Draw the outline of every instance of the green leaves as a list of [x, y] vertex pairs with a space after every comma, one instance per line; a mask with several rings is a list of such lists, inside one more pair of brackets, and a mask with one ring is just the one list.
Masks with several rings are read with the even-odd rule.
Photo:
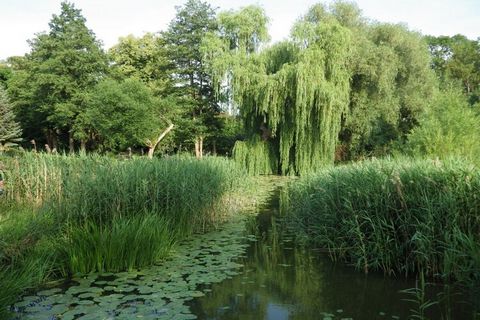
[[98, 84], [89, 96], [89, 101], [84, 120], [86, 125], [98, 134], [98, 139], [105, 150], [124, 150], [130, 147], [141, 146], [145, 146], [147, 140], [155, 138], [168, 123], [168, 120], [162, 117], [161, 103], [153, 94], [147, 86], [138, 80], [132, 79], [128, 79], [120, 82], [115, 80], [107, 79]]
[[8, 98], [4, 89], [0, 85], [0, 153], [1, 153], [17, 145], [17, 143], [21, 141], [21, 137], [22, 131], [19, 124], [16, 122], [15, 117], [12, 106]]
[[90, 274], [79, 276], [73, 279], [75, 284], [64, 290], [55, 288], [38, 292], [36, 296], [28, 296], [13, 306], [22, 316], [48, 319], [54, 316], [60, 316], [64, 319], [72, 319], [79, 315], [83, 319], [105, 319], [113, 317], [121, 319], [130, 319], [134, 317], [176, 319], [196, 319], [185, 303], [194, 298], [201, 297], [212, 290], [207, 289], [210, 284], [221, 282], [235, 274], [242, 265], [232, 261], [244, 253], [246, 249], [243, 233], [244, 225], [242, 221], [234, 221], [223, 226], [220, 230], [202, 235], [198, 235], [180, 245], [176, 248], [174, 256], [156, 266], [136, 271], [113, 274]]
[[[48, 33], [39, 34], [36, 38], [30, 41], [31, 51], [17, 67], [18, 71], [13, 74], [8, 90], [14, 92], [13, 96], [18, 108], [28, 116], [21, 114], [22, 125], [27, 128], [34, 122], [32, 126], [48, 132], [60, 131], [64, 133], [68, 132], [71, 137], [75, 136], [86, 137], [86, 129], [80, 119], [85, 109], [85, 93], [105, 74], [107, 67], [107, 61], [100, 44], [95, 38], [93, 32], [86, 27], [85, 20], [80, 11], [71, 4], [64, 2], [61, 6], [61, 14], [53, 16], [49, 24], [50, 29]], [[30, 93], [19, 99], [22, 92]], [[38, 138], [37, 134], [28, 138]]]

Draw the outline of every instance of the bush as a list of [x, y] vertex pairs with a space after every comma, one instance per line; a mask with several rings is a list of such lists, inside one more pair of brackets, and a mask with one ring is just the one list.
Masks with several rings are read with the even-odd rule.
[[406, 145], [406, 151], [413, 155], [425, 155], [431, 157], [438, 157], [442, 159], [449, 156], [458, 156], [466, 158], [477, 163], [480, 156], [480, 126], [478, 125], [480, 118], [470, 105], [461, 91], [450, 88], [443, 92], [439, 93], [432, 103], [432, 107], [425, 113], [420, 121], [420, 126], [413, 130], [409, 136]]

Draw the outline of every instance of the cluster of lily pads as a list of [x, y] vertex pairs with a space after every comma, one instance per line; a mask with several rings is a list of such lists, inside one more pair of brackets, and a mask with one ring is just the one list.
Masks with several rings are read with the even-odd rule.
[[234, 261], [244, 254], [248, 245], [242, 220], [225, 224], [220, 230], [197, 236], [178, 245], [174, 254], [167, 260], [155, 266], [133, 272], [92, 274], [77, 276], [72, 279], [69, 286], [47, 289], [25, 297], [12, 307], [15, 312], [15, 319], [46, 319], [50, 320], [59, 319], [130, 319], [134, 318], [151, 319], [196, 319], [185, 302], [209, 293], [209, 285], [220, 282], [237, 274], [242, 266]]

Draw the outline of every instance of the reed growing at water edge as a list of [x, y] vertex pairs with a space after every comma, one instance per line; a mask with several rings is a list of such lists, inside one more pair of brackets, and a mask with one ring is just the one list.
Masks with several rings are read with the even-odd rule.
[[480, 171], [469, 163], [455, 158], [443, 161], [400, 159], [396, 160], [374, 160], [326, 169], [313, 175], [302, 178], [289, 186], [284, 206], [289, 211], [287, 220], [296, 231], [299, 240], [328, 249], [333, 257], [344, 259], [366, 272], [370, 270], [381, 270], [390, 274], [413, 274], [422, 270], [427, 276], [441, 276], [480, 284]]
[[235, 202], [229, 199], [245, 176], [243, 171], [232, 161], [221, 158], [206, 158], [199, 160], [188, 157], [175, 157], [151, 160], [142, 158], [122, 160], [96, 155], [69, 156], [26, 153], [18, 157], [4, 157], [6, 181], [6, 192], [0, 200], [0, 288], [0, 316], [19, 294], [27, 288], [37, 286], [49, 279], [61, 278], [79, 272], [130, 270], [154, 264], [168, 255], [176, 242], [196, 232], [202, 232], [225, 219], [231, 212], [230, 205]]

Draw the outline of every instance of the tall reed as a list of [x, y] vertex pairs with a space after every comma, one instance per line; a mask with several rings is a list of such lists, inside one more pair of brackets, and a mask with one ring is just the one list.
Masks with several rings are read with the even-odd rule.
[[200, 161], [189, 157], [175, 157], [151, 160], [142, 158], [122, 160], [96, 155], [84, 155], [74, 156], [26, 153], [11, 157], [5, 157], [1, 160], [5, 167], [5, 193], [0, 200], [0, 291], [0, 314], [26, 288], [39, 285], [53, 273], [57, 276], [79, 272], [128, 270], [152, 264], [168, 255], [175, 242], [195, 232], [201, 231], [224, 219], [234, 201], [228, 199], [244, 179], [244, 172], [232, 161], [222, 158], [208, 157]]
[[100, 226], [91, 221], [83, 224], [69, 226], [64, 239], [59, 241], [61, 254], [65, 261], [62, 267], [63, 274], [87, 273], [93, 270], [115, 272], [126, 270], [130, 271], [135, 268], [151, 265], [166, 257], [169, 253], [177, 237], [175, 225], [153, 214], [124, 218], [117, 218], [113, 220], [110, 226]]
[[23, 157], [12, 159], [7, 163], [7, 197], [12, 200], [46, 208], [56, 213], [62, 221], [94, 221], [99, 224], [108, 223], [114, 218], [134, 216], [142, 212], [156, 213], [160, 216], [172, 218], [188, 227], [200, 229], [225, 213], [221, 199], [241, 180], [242, 172], [233, 162], [220, 158], [207, 158], [201, 161], [191, 158], [175, 158], [150, 160], [141, 158], [123, 161], [100, 156], [67, 156], [27, 154]]
[[480, 172], [477, 168], [462, 160], [454, 159], [443, 161], [400, 159], [396, 160], [374, 160], [327, 169], [290, 185], [288, 189], [286, 209], [289, 213], [288, 219], [303, 241], [327, 248], [335, 258], [342, 258], [353, 263], [366, 272], [371, 269], [382, 270], [388, 273], [416, 273], [422, 270], [429, 276], [442, 275], [446, 277], [478, 277], [480, 266], [478, 255], [480, 248]]

